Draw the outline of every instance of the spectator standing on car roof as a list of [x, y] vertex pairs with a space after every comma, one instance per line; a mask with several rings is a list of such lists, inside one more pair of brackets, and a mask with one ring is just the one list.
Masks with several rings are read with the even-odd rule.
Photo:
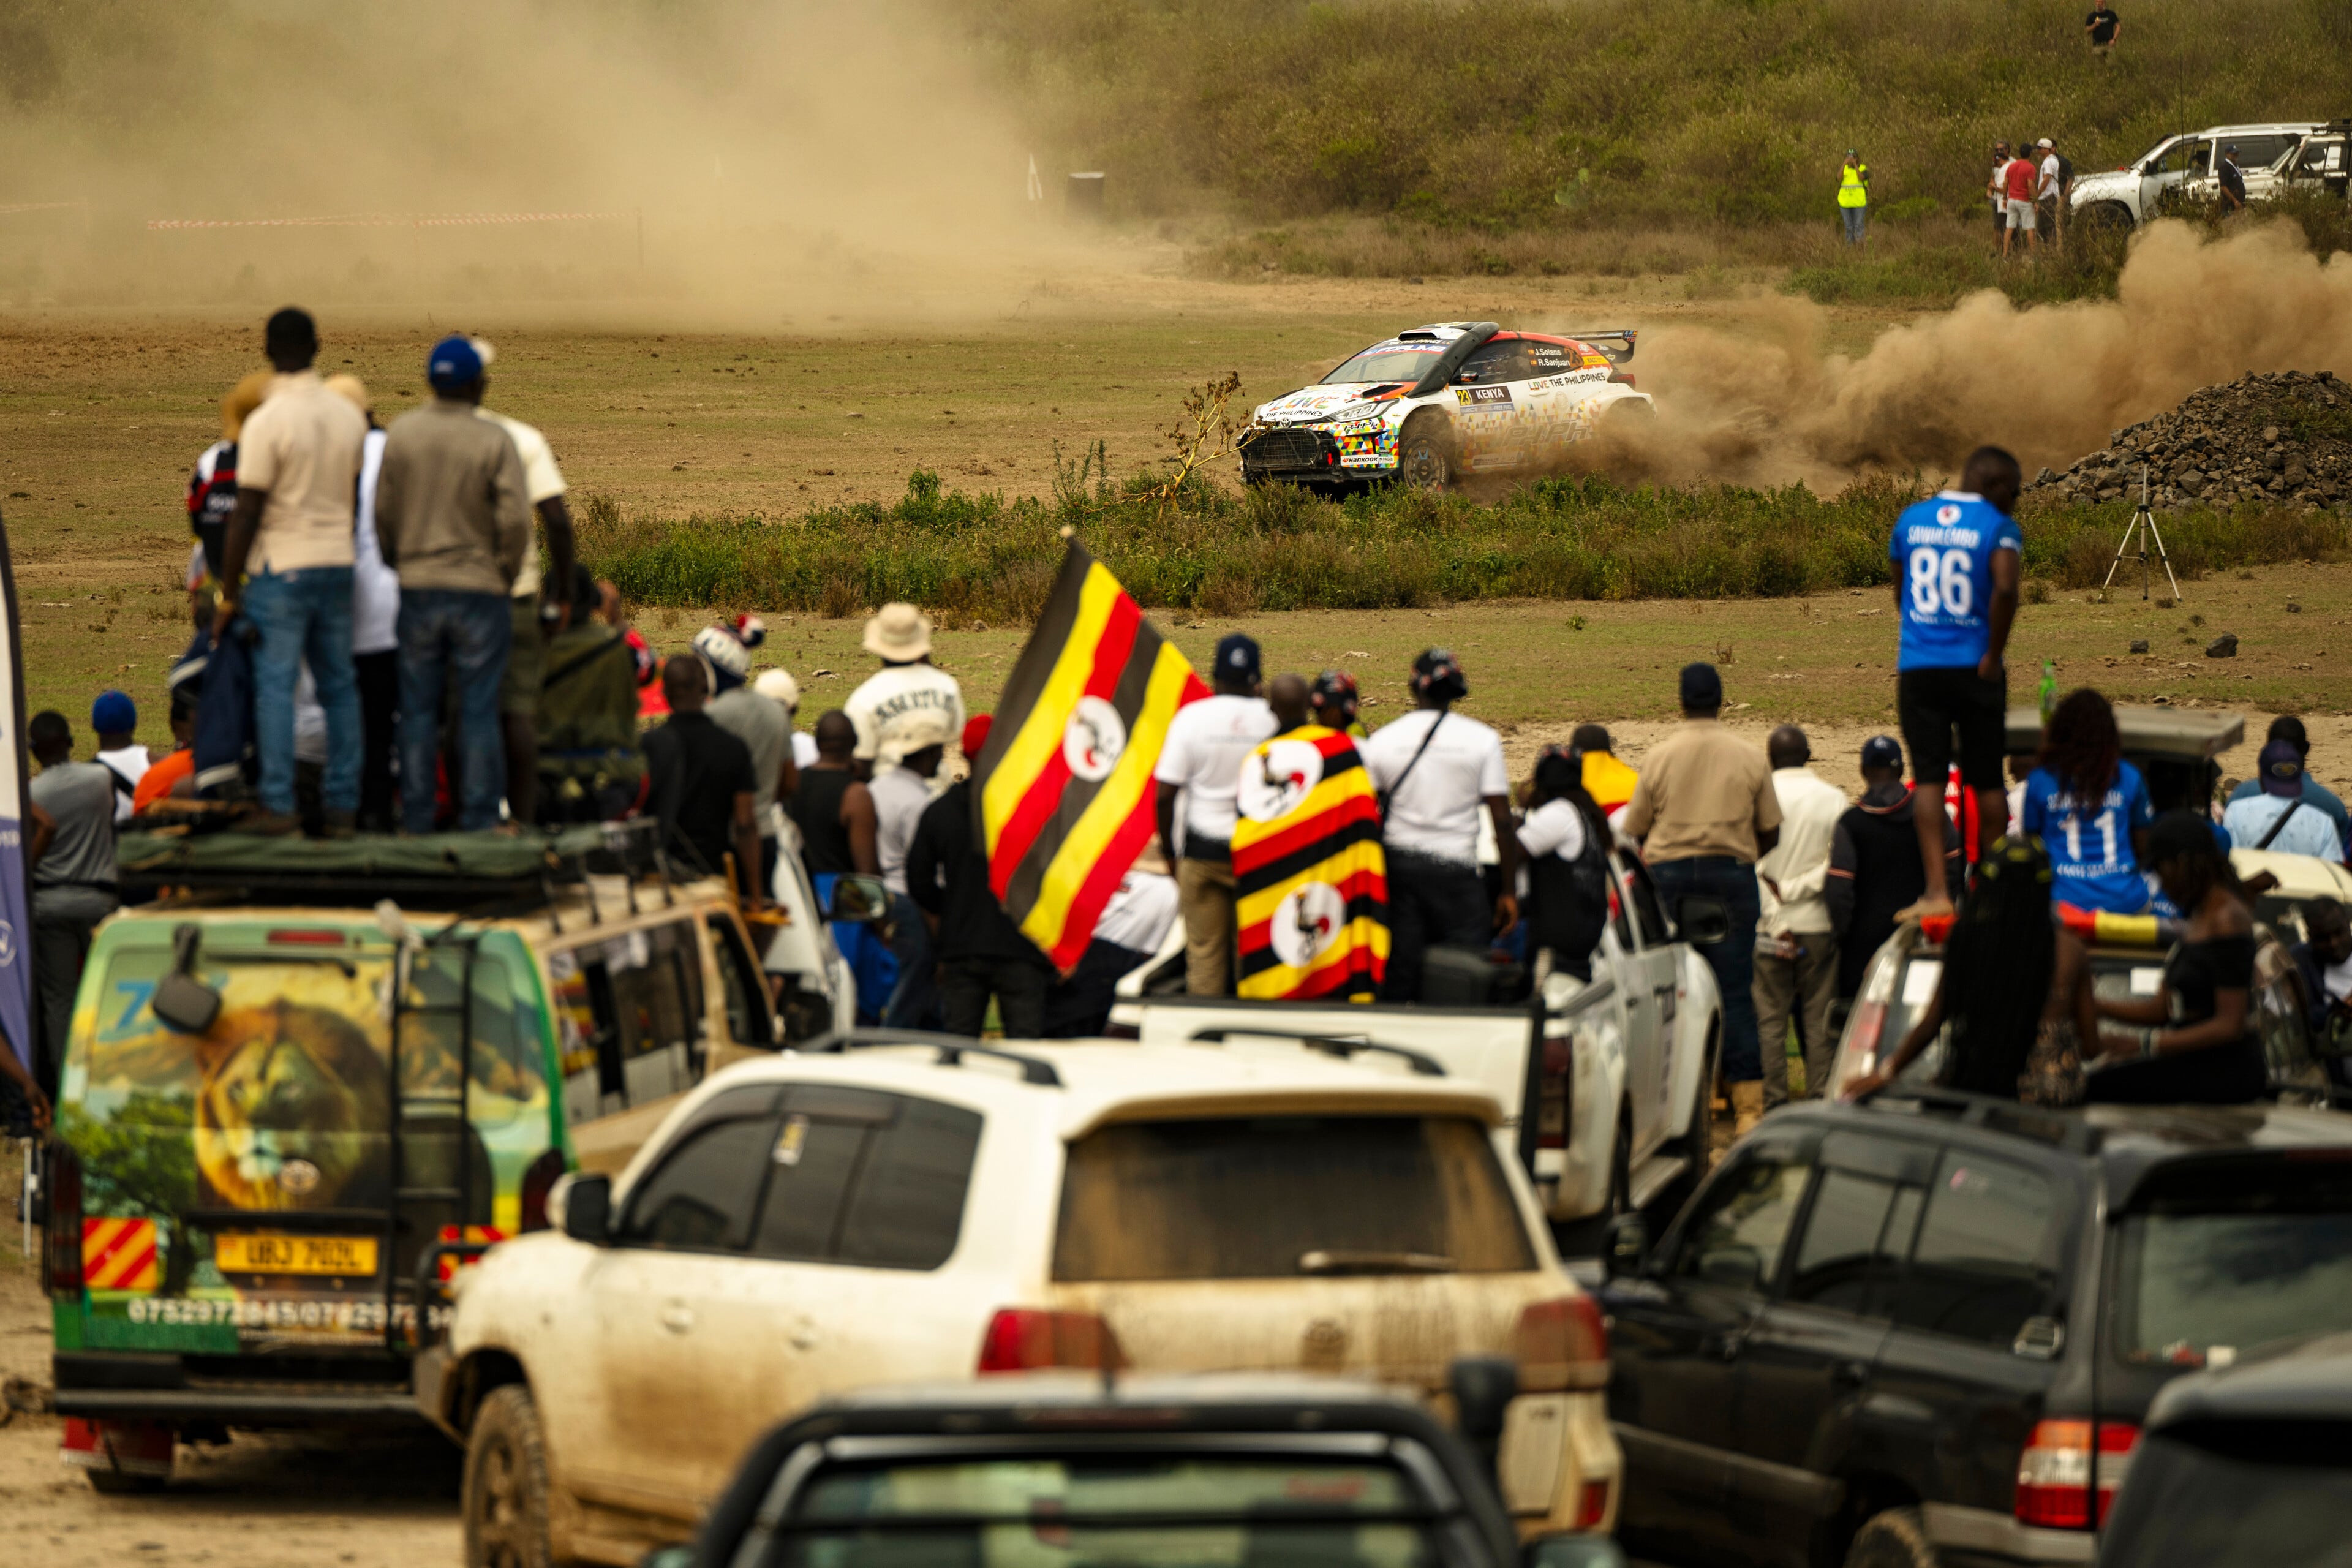
[[670, 711], [667, 721], [645, 734], [644, 748], [649, 781], [645, 812], [658, 823], [663, 848], [696, 874], [723, 878], [730, 852], [735, 863], [737, 884], [755, 900], [762, 895], [751, 882], [759, 856], [753, 809], [756, 789], [750, 751], [740, 739], [716, 725], [704, 710], [709, 693], [707, 668], [698, 658], [679, 657], [667, 662], [662, 677]]
[[2091, 1102], [2151, 1104], [2249, 1104], [2268, 1091], [2268, 1069], [2253, 1025], [2252, 999], [2257, 946], [2251, 901], [2203, 818], [2191, 811], [2165, 813], [2150, 831], [2147, 858], [2186, 922], [2179, 940], [2167, 955], [2156, 996], [2097, 1000], [2099, 1016], [2132, 1027], [2101, 1035], [2085, 1091]]
[[[635, 805], [644, 780], [635, 659], [624, 635], [597, 616], [576, 614], [547, 644], [540, 704], [535, 725], [541, 778], [540, 821], [548, 826], [617, 819]], [[575, 563], [572, 606], [596, 603], [596, 584], [588, 569]]]
[[[1414, 1001], [1421, 996], [1426, 951], [1435, 946], [1483, 953], [1497, 933], [1507, 931], [1517, 921], [1517, 842], [1511, 816], [1508, 778], [1499, 736], [1489, 726], [1450, 710], [1469, 695], [1465, 675], [1449, 650], [1430, 647], [1415, 658], [1410, 681], [1419, 710], [1385, 724], [1358, 749], [1381, 800], [1389, 901], [1390, 950], [1381, 994], [1388, 1000]], [[1490, 900], [1478, 861], [1481, 809], [1494, 828], [1499, 858], [1500, 892]]]
[[[2292, 744], [2303, 767], [2301, 797], [2306, 810], [2315, 809], [2325, 815], [2335, 827], [2340, 842], [2352, 847], [2352, 820], [2342, 799], [2308, 772], [2309, 740], [2305, 723], [2297, 715], [2283, 714], [2273, 719], [2264, 736], [2267, 742], [2286, 741]], [[2228, 798], [2228, 805], [2260, 796], [2264, 793], [2262, 780], [2258, 775], [2238, 783]]]
[[79, 983], [96, 926], [119, 907], [114, 818], [116, 786], [110, 772], [100, 764], [72, 761], [73, 736], [64, 716], [47, 710], [34, 716], [26, 729], [28, 747], [40, 770], [28, 784], [33, 837], [26, 859], [31, 872], [32, 963], [35, 990], [33, 1072], [44, 1093], [55, 1100]]
[[1962, 787], [1976, 794], [1978, 842], [1988, 848], [2007, 820], [2002, 780], [2006, 715], [2004, 651], [2018, 604], [2021, 536], [2012, 516], [2021, 482], [2017, 460], [2002, 448], [1983, 446], [1970, 455], [1964, 468], [1961, 487], [1912, 504], [1897, 518], [1889, 544], [1900, 623], [1897, 706], [1916, 778], [1926, 786], [1916, 792], [1915, 809], [1926, 890], [1916, 909], [1921, 915], [1952, 911], [1943, 853], [1946, 816], [1941, 796], [1957, 736]]
[[898, 764], [877, 776], [867, 786], [876, 819], [875, 837], [879, 873], [891, 892], [890, 946], [899, 970], [897, 984], [882, 1013], [882, 1023], [893, 1028], [937, 1028], [940, 1010], [930, 933], [910, 892], [905, 866], [920, 817], [934, 801], [932, 784], [941, 766], [951, 733], [941, 712], [919, 708], [895, 720], [887, 741], [898, 751]]
[[1578, 761], [1569, 752], [1551, 747], [1538, 759], [1531, 782], [1527, 816], [1516, 833], [1528, 883], [1528, 946], [1534, 956], [1532, 978], [1539, 987], [1555, 971], [1588, 984], [1591, 979], [1591, 958], [1607, 921], [1612, 879], [1608, 857], [1614, 835], [1604, 814], [1584, 787]]
[[2267, 741], [2259, 756], [2258, 768], [2261, 794], [2233, 799], [2224, 811], [2223, 825], [2233, 847], [2305, 855], [2341, 864], [2343, 858], [2342, 845], [2332, 822], [2322, 810], [2305, 801], [2302, 758], [2292, 742], [2283, 739]]
[[1682, 723], [1651, 750], [1621, 827], [1639, 841], [1661, 900], [1679, 925], [1686, 900], [1709, 900], [1720, 905], [1727, 920], [1723, 941], [1698, 948], [1717, 979], [1723, 1008], [1722, 1071], [1731, 1091], [1737, 1132], [1745, 1133], [1763, 1111], [1762, 1068], [1752, 984], [1760, 900], [1755, 863], [1779, 843], [1782, 818], [1767, 757], [1720, 725], [1723, 686], [1716, 666], [1699, 661], [1685, 667], [1678, 680]]
[[1841, 171], [1838, 198], [1845, 242], [1857, 247], [1864, 241], [1869, 195], [1870, 172], [1856, 149], [1850, 148]]
[[754, 812], [761, 844], [754, 884], [764, 890], [772, 888], [778, 853], [777, 825], [773, 812], [791, 761], [790, 718], [776, 703], [760, 695], [748, 685], [751, 652], [765, 641], [765, 626], [758, 616], [740, 615], [728, 624], [704, 627], [693, 639], [694, 650], [705, 660], [715, 693], [704, 708], [714, 723], [742, 740], [751, 754], [757, 784]]
[[130, 818], [138, 784], [152, 763], [147, 748], [136, 742], [137, 710], [131, 699], [121, 691], [110, 689], [101, 693], [92, 705], [91, 724], [99, 741], [94, 761], [112, 775], [117, 795], [115, 819], [118, 824]]
[[221, 597], [215, 613], [214, 639], [227, 636], [239, 616], [258, 635], [252, 654], [254, 731], [260, 812], [237, 824], [239, 831], [272, 835], [296, 833], [294, 696], [301, 668], [308, 662], [327, 721], [327, 759], [321, 782], [328, 832], [349, 833], [356, 825], [362, 736], [351, 650], [352, 531], [354, 502], [366, 426], [362, 414], [326, 388], [313, 366], [319, 344], [315, 323], [306, 311], [289, 308], [271, 316], [265, 331], [266, 352], [277, 372], [266, 399], [244, 422], [237, 445], [237, 500], [224, 534]]
[[1614, 755], [1612, 736], [1603, 725], [1587, 722], [1577, 725], [1571, 731], [1569, 745], [1570, 755], [1580, 762], [1585, 791], [1612, 824], [1631, 799], [1638, 782], [1638, 772]]
[[932, 665], [932, 626], [913, 604], [895, 603], [883, 605], [865, 626], [864, 649], [883, 661], [883, 668], [854, 690], [842, 709], [857, 729], [856, 756], [875, 775], [897, 764], [903, 742], [889, 738], [893, 721], [915, 710], [928, 709], [942, 716], [951, 734], [961, 730], [966, 714], [956, 678]]
[[200, 454], [191, 477], [185, 498], [192, 532], [196, 542], [190, 571], [190, 591], [198, 597], [196, 624], [201, 627], [210, 624], [218, 590], [227, 525], [236, 507], [237, 443], [245, 419], [260, 405], [270, 387], [273, 372], [254, 370], [233, 385], [221, 400], [222, 437]]
[[1800, 727], [1783, 724], [1773, 731], [1767, 743], [1772, 787], [1782, 818], [1780, 840], [1757, 864], [1761, 903], [1753, 986], [1762, 1059], [1765, 1108], [1769, 1110], [1789, 1101], [1787, 1030], [1795, 1022], [1803, 1057], [1806, 1097], [1819, 1097], [1831, 1071], [1835, 1043], [1830, 1022], [1839, 968], [1837, 945], [1825, 893], [1835, 829], [1848, 805], [1843, 792], [1810, 769], [1810, 741]]
[[353, 532], [352, 652], [355, 685], [361, 710], [362, 748], [358, 825], [367, 832], [392, 832], [397, 826], [394, 758], [399, 712], [398, 575], [383, 560], [376, 529], [376, 495], [387, 433], [378, 425], [367, 388], [358, 377], [346, 374], [329, 377], [325, 385], [360, 408], [367, 426], [355, 500]]
[[2012, 242], [2020, 243], [2029, 254], [2036, 242], [2034, 197], [2039, 177], [2038, 166], [2031, 156], [2021, 155], [2011, 158], [2000, 172], [2001, 187], [2008, 224], [2003, 235], [2003, 257], [2011, 256]]
[[[1861, 798], [1841, 816], [1834, 832], [1824, 895], [1839, 952], [1838, 995], [1849, 1001], [1858, 994], [1869, 961], [1895, 930], [1898, 914], [1918, 902], [1926, 889], [1916, 822], [1915, 789], [1904, 782], [1904, 754], [1896, 740], [1881, 734], [1864, 743], [1860, 761], [1864, 788]], [[1948, 876], [1959, 875], [1958, 833], [1941, 812]]]
[[2138, 857], [2155, 816], [2145, 782], [2137, 768], [2121, 754], [2120, 736], [2110, 703], [2100, 693], [2086, 688], [2070, 693], [2053, 710], [2034, 768], [2026, 780], [2019, 817], [2021, 830], [2044, 841], [2053, 871], [2056, 901], [2085, 911], [2138, 915], [2148, 909], [2149, 894]]
[[[527, 542], [523, 562], [509, 589], [510, 632], [505, 673], [499, 692], [500, 734], [505, 755], [506, 789], [510, 812], [517, 821], [535, 821], [538, 782], [536, 718], [544, 671], [544, 645], [576, 612], [571, 599], [576, 539], [565, 500], [567, 487], [546, 437], [533, 426], [478, 405], [476, 415], [507, 432], [522, 464], [526, 499], [544, 534], [550, 572], [542, 578], [539, 549]], [[496, 361], [494, 346], [480, 338], [467, 339], [485, 370]], [[590, 606], [579, 605], [576, 614], [586, 615]]]
[[[929, 921], [935, 939], [944, 1032], [977, 1037], [993, 999], [1005, 1037], [1032, 1040], [1044, 1035], [1048, 994], [1057, 978], [1053, 965], [1005, 912], [992, 886], [986, 855], [975, 834], [969, 776], [952, 783], [923, 813], [909, 847], [906, 869], [909, 892]], [[965, 756], [978, 757], [987, 737], [992, 716], [978, 715], [967, 721], [961, 734]]]
[[1195, 995], [1224, 995], [1231, 992], [1235, 957], [1235, 881], [1230, 857], [1241, 766], [1252, 749], [1276, 732], [1276, 721], [1261, 694], [1261, 652], [1255, 639], [1235, 632], [1220, 638], [1214, 653], [1212, 697], [1185, 705], [1171, 721], [1155, 769], [1157, 824], [1162, 842], [1175, 858], [1180, 906], [1187, 934], [1187, 991]]
[[427, 834], [435, 826], [440, 716], [446, 695], [456, 713], [449, 781], [459, 831], [495, 829], [506, 783], [500, 703], [513, 627], [511, 588], [532, 542], [527, 477], [518, 447], [504, 427], [477, 416], [488, 382], [478, 353], [467, 338], [451, 335], [433, 347], [426, 366], [435, 398], [394, 420], [388, 436], [375, 494], [379, 546], [399, 577], [402, 822], [408, 834]]
[[2084, 29], [2092, 54], [2104, 65], [2111, 59], [2114, 47], [2119, 37], [2121, 25], [2118, 15], [2107, 0], [2099, 0], [2084, 19]]

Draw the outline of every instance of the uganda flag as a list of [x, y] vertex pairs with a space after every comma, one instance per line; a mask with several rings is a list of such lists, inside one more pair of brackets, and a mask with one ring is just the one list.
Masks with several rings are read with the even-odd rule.
[[1344, 997], [1370, 1001], [1383, 976], [1389, 951], [1384, 856], [1377, 795], [1349, 735], [1309, 724], [1262, 742], [1243, 763], [1232, 844], [1240, 957], [1238, 994], [1246, 997], [1294, 998]]
[[1171, 721], [1181, 707], [1208, 694], [1180, 652], [1144, 620], [1139, 606], [1107, 569], [1073, 540], [1043, 615], [1007, 680], [973, 773], [972, 795], [993, 889], [1013, 921], [1066, 974], [1084, 953], [1102, 910], [1155, 829], [1154, 773]]

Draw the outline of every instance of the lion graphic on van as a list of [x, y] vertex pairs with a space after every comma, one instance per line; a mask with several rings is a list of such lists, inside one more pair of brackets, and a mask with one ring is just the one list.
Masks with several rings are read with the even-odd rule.
[[202, 1079], [195, 1104], [194, 1145], [204, 1203], [241, 1209], [318, 1208], [382, 1201], [387, 1178], [384, 1135], [389, 1131], [389, 1088], [385, 1060], [353, 1024], [328, 1010], [279, 1000], [268, 1005], [226, 1011], [197, 1045]]

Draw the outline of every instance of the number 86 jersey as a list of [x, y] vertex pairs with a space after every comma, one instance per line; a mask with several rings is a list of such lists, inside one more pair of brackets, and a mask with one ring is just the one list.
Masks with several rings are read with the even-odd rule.
[[1990, 639], [1987, 609], [1992, 595], [1991, 556], [2000, 550], [2021, 552], [2021, 536], [2015, 521], [1977, 495], [1946, 490], [1905, 509], [1894, 530], [1889, 553], [1901, 587], [1902, 617], [1899, 670], [1975, 667], [1984, 658]]

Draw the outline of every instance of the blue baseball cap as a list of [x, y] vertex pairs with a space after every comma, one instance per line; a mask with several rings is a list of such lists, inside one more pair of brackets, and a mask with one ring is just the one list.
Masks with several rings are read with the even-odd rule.
[[1872, 738], [1864, 744], [1861, 753], [1861, 766], [1865, 769], [1883, 767], [1901, 771], [1904, 764], [1903, 752], [1899, 742], [1892, 737], [1882, 734]]
[[1260, 647], [1255, 639], [1244, 634], [1233, 633], [1221, 637], [1216, 647], [1214, 660], [1215, 678], [1255, 681], [1260, 678], [1262, 669]]
[[2281, 739], [2268, 742], [2262, 749], [2258, 761], [2261, 787], [2268, 795], [2287, 798], [2301, 798], [2305, 789], [2303, 759], [2300, 752], [2291, 741]]
[[478, 379], [484, 374], [484, 360], [472, 341], [463, 335], [451, 335], [436, 344], [428, 358], [428, 380], [436, 391], [454, 392]]
[[95, 700], [91, 711], [91, 727], [100, 734], [131, 732], [137, 728], [137, 712], [133, 700], [120, 690], [110, 689], [101, 693]]

